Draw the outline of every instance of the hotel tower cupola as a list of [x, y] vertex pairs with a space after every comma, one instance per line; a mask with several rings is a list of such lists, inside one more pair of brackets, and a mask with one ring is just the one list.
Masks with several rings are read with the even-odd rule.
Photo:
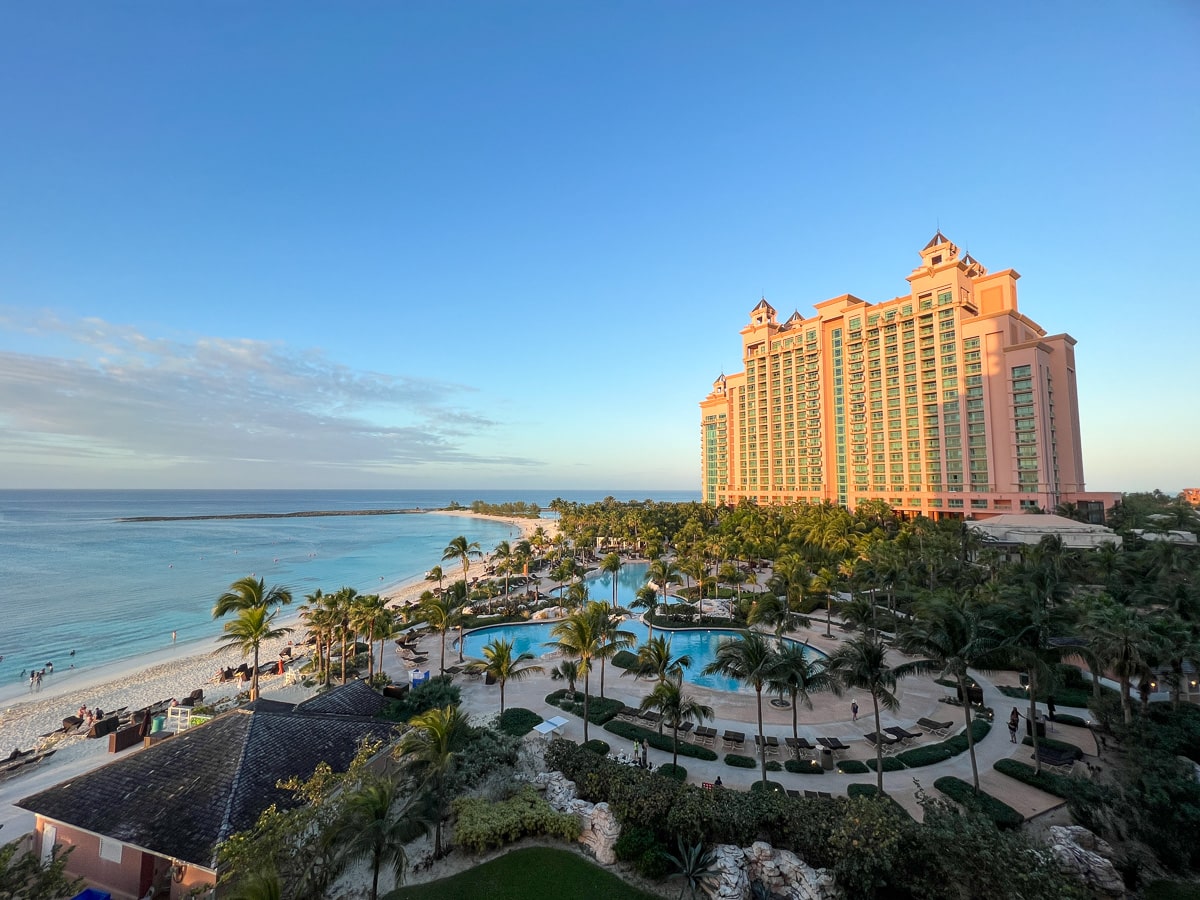
[[776, 325], [776, 310], [766, 301], [764, 296], [751, 312], [751, 323], [753, 326]]
[[952, 263], [958, 260], [958, 247], [942, 234], [940, 228], [922, 250], [920, 255], [925, 266], [933, 268]]

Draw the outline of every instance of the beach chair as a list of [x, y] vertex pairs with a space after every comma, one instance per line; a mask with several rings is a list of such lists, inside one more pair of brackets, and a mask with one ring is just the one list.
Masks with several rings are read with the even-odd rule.
[[687, 721], [679, 724], [678, 731], [679, 737], [684, 740], [688, 740], [696, 723]]
[[816, 799], [819, 797], [817, 791], [805, 789], [803, 792], [805, 799]]
[[818, 798], [823, 799], [832, 800], [833, 796], [830, 792], [817, 792]]
[[820, 745], [831, 751], [835, 757], [840, 753], [844, 753], [852, 748], [840, 741], [840, 739], [835, 737], [820, 737], [816, 739]]
[[911, 732], [902, 727], [897, 726], [893, 726], [882, 729], [886, 732], [899, 740], [903, 745], [907, 745], [917, 738], [922, 736], [923, 732]]
[[801, 795], [800, 791], [795, 789], [786, 789], [787, 796], [793, 799], [800, 799]]
[[811, 754], [815, 753], [817, 748], [810, 743], [806, 738], [800, 738], [786, 737], [785, 742], [786, 746], [791, 749], [795, 758], [798, 759], [804, 758]]
[[917, 724], [933, 734], [940, 736], [946, 736], [954, 724], [952, 721], [942, 722], [923, 717], [917, 720]]
[[1039, 745], [1037, 749], [1036, 757], [1044, 767], [1048, 767], [1062, 774], [1068, 775], [1072, 772], [1077, 757], [1075, 751], [1047, 747]]
[[723, 735], [723, 740], [725, 748], [739, 750], [743, 749], [745, 738], [744, 733], [726, 730]]
[[884, 755], [893, 753], [899, 743], [899, 739], [889, 734], [881, 734], [874, 732], [870, 732], [865, 735], [866, 740], [873, 746], [880, 746]]

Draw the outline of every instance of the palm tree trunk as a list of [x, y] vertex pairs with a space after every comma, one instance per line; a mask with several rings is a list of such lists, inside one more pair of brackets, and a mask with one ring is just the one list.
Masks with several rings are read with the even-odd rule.
[[460, 621], [459, 628], [459, 661], [460, 663], [464, 661], [463, 641], [464, 628]]
[[1132, 720], [1131, 685], [1127, 676], [1122, 675], [1120, 679], [1121, 697], [1121, 704], [1124, 724], [1128, 726]]
[[884, 795], [883, 782], [883, 772], [882, 755], [881, 722], [877, 695], [873, 690], [871, 693], [873, 703], [876, 737], [877, 739], [875, 743], [877, 767], [877, 780], [878, 794]]
[[588, 716], [589, 710], [589, 698], [590, 692], [589, 688], [590, 678], [590, 665], [584, 670], [585, 688], [583, 724], [584, 732], [584, 743], [588, 742], [588, 726], [589, 720]]
[[966, 727], [966, 734], [972, 770], [975, 793], [979, 793], [979, 778], [972, 728], [972, 720], [968, 687], [964, 676], [959, 675], [957, 679], [962, 696], [966, 699], [964, 706], [964, 712]]
[[347, 645], [345, 628], [343, 628], [342, 633], [341, 675], [341, 681], [343, 685], [346, 684], [346, 655]]
[[440, 669], [440, 674], [445, 675], [445, 642], [447, 629], [443, 626], [441, 633], [441, 646]]
[[792, 689], [791, 694], [791, 698], [793, 714], [793, 738], [798, 741], [798, 702], [798, 691]]
[[678, 722], [676, 722], [673, 731], [673, 754], [672, 765], [677, 767], [678, 745]]
[[258, 696], [258, 675], [259, 653], [259, 645], [256, 641], [253, 646], [254, 648], [254, 669], [251, 681], [251, 701], [256, 700]]
[[762, 781], [765, 789], [767, 782], [766, 756], [763, 735], [763, 720], [761, 700], [762, 690], [761, 684], [756, 684], [759, 746], [761, 763]]
[[605, 660], [601, 658], [599, 661], [600, 665], [600, 672], [601, 676], [600, 683], [600, 693], [601, 699], [604, 699], [605, 681]]
[[387, 638], [385, 637], [380, 639], [379, 657], [378, 670], [381, 675], [384, 671], [384, 651]]
[[1027, 721], [1034, 753], [1035, 769], [1037, 773], [1041, 773], [1041, 761], [1038, 752], [1038, 738], [1036, 724], [1036, 706], [1037, 686], [1036, 671], [1031, 666], [1029, 678], [1029, 690], [1030, 700]]
[[831, 617], [832, 595], [827, 597], [827, 637], [831, 637]]
[[369, 641], [368, 663], [369, 665], [369, 681], [373, 681], [374, 675], [374, 625], [372, 624], [368, 633]]
[[373, 877], [370, 895], [370, 900], [377, 900], [378, 894], [378, 879], [382, 861], [380, 852], [376, 851], [373, 858], [372, 873]]
[[500, 697], [500, 714], [503, 716], [505, 704], [505, 679], [499, 679]]

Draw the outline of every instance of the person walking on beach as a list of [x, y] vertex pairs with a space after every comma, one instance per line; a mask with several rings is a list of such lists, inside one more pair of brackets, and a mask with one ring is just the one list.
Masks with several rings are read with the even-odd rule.
[[173, 630], [171, 635], [171, 639], [173, 644], [176, 642], [177, 636], [177, 631]]
[[29, 686], [30, 692], [34, 692], [37, 678], [37, 670], [31, 670], [29, 676]]
[[1010, 716], [1008, 725], [1010, 733], [1010, 739], [1012, 743], [1017, 743], [1017, 737], [1016, 739], [1020, 716], [1018, 709], [1014, 707]]

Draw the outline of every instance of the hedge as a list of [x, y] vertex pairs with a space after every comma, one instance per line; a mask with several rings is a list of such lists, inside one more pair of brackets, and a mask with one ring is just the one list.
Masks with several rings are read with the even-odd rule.
[[687, 777], [687, 771], [684, 767], [676, 765], [670, 763], [666, 763], [658, 767], [656, 771], [661, 775], [679, 782], [685, 782]]
[[[604, 724], [604, 730], [623, 738], [647, 742], [651, 747], [668, 752], [674, 751], [671, 734], [662, 734], [635, 724], [614, 719]], [[714, 751], [681, 740], [678, 745], [678, 755], [713, 762], [719, 758]]]
[[1033, 766], [1010, 758], [1005, 758], [996, 761], [993, 765], [994, 769], [1002, 774], [1061, 798], [1068, 799], [1072, 793], [1073, 778], [1048, 771], [1037, 772]]
[[[914, 768], [939, 763], [962, 753], [969, 749], [965, 731], [946, 740], [933, 744], [916, 747], [900, 752], [893, 758], [899, 760], [905, 767]], [[977, 744], [991, 731], [991, 723], [984, 719], [973, 718], [971, 726], [975, 744]]]
[[866, 764], [861, 760], [843, 760], [837, 764], [837, 769], [840, 774], [862, 774], [868, 771]]
[[1081, 717], [1070, 714], [1056, 713], [1053, 721], [1056, 724], [1063, 724], [1075, 727], [1081, 727], [1085, 728], [1089, 727], [1088, 721]]
[[[849, 798], [874, 798], [879, 796], [876, 784], [858, 783], [852, 783], [847, 788], [847, 794]], [[900, 818], [912, 820], [913, 816], [890, 795], [883, 793], [883, 799], [889, 809]]]
[[609, 744], [602, 740], [598, 739], [592, 739], [582, 744], [583, 748], [588, 750], [601, 756], [607, 756], [611, 749]]
[[809, 774], [822, 775], [826, 772], [819, 762], [808, 760], [803, 760], [789, 759], [784, 762], [784, 768], [789, 772], [796, 774]]
[[786, 791], [783, 785], [775, 781], [771, 780], [764, 782], [760, 779], [753, 782], [750, 788], [750, 792], [774, 792], [786, 795]]
[[990, 819], [1001, 830], [1012, 830], [1020, 827], [1025, 818], [1016, 810], [982, 790], [976, 793], [970, 783], [953, 776], [942, 776], [935, 780], [934, 787], [952, 800], [966, 807], [977, 809]]
[[580, 833], [580, 822], [574, 814], [556, 812], [532, 785], [527, 785], [510, 799], [499, 802], [473, 797], [457, 798], [452, 805], [456, 814], [455, 842], [468, 852], [476, 854], [503, 846], [527, 836], [547, 835], [569, 841], [577, 839]]
[[638, 659], [637, 655], [627, 650], [621, 650], [614, 655], [611, 660], [612, 665], [628, 670], [634, 669], [638, 664]]
[[[615, 717], [623, 708], [625, 704], [621, 701], [610, 698], [600, 698], [593, 695], [588, 695], [588, 719], [592, 724], [603, 725]], [[546, 702], [566, 711], [576, 713], [582, 716], [583, 709], [582, 692], [572, 693], [566, 689], [559, 689], [544, 697]], [[573, 700], [576, 695], [580, 697], [578, 701]]]
[[724, 760], [725, 764], [735, 767], [741, 768], [752, 769], [757, 767], [757, 761], [750, 757], [731, 753], [725, 755]]
[[[904, 764], [894, 757], [884, 757], [882, 761], [883, 763], [883, 771], [886, 772], [900, 771], [906, 768]], [[873, 757], [865, 761], [868, 768], [872, 771], [876, 771], [877, 767], [877, 759]]]
[[542, 717], [530, 710], [519, 707], [507, 708], [500, 716], [498, 727], [501, 732], [516, 737], [521, 737], [531, 731], [535, 726], [543, 721]]
[[[1083, 750], [1073, 744], [1046, 737], [1040, 737], [1038, 740], [1038, 747], [1043, 748], [1074, 753], [1073, 759], [1078, 760], [1084, 756]], [[1031, 736], [1027, 736], [1022, 740], [1024, 745], [1032, 747], [1033, 743]]]
[[766, 770], [770, 772], [777, 772], [782, 771], [782, 765], [777, 761], [773, 760], [769, 760], [766, 764]]

